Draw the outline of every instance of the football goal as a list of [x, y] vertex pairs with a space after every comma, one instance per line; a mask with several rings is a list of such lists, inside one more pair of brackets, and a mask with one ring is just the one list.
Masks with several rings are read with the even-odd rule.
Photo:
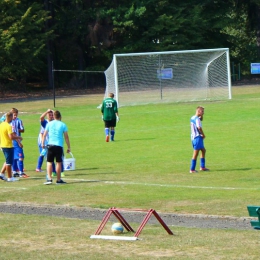
[[114, 54], [112, 63], [105, 72], [106, 80], [106, 87], [105, 96], [111, 92], [115, 94], [115, 97], [120, 106], [144, 104], [149, 103], [172, 102], [200, 101], [205, 100], [212, 100], [231, 99], [231, 77], [230, 73], [229, 48], [222, 48], [220, 49], [188, 50], [184, 51], [151, 52], [143, 53], [118, 54]]

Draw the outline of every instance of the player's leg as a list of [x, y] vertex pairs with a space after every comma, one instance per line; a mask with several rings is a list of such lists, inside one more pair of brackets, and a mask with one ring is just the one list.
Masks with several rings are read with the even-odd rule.
[[191, 163], [190, 169], [190, 173], [192, 173], [196, 172], [195, 168], [196, 170], [196, 165], [197, 159], [199, 152], [199, 150], [194, 150], [193, 153]]
[[40, 156], [38, 158], [36, 170], [36, 172], [42, 172], [42, 166], [44, 159], [45, 155], [46, 157], [47, 151], [47, 150], [42, 148], [40, 145], [39, 148]]
[[14, 178], [12, 175], [12, 166], [14, 158], [14, 148], [3, 148], [4, 153], [6, 160], [6, 169], [8, 178], [7, 179], [8, 182], [11, 182], [19, 180], [19, 179]]
[[56, 167], [57, 179], [56, 184], [64, 184], [67, 182], [64, 182], [61, 178], [62, 163], [63, 159], [63, 148], [58, 146], [56, 146], [55, 154], [56, 156]]
[[54, 154], [53, 147], [55, 146], [49, 146], [47, 152], [47, 180], [44, 184], [48, 185], [51, 184], [52, 184], [52, 164], [54, 161]]
[[56, 166], [54, 162], [52, 164], [52, 177], [56, 177], [57, 176], [56, 171]]
[[3, 167], [2, 165], [1, 173], [5, 173], [6, 169], [6, 165], [4, 161]]
[[114, 141], [115, 131], [116, 124], [116, 120], [117, 119], [111, 121], [111, 141]]
[[62, 152], [62, 156], [61, 169], [61, 177], [65, 177], [64, 170], [64, 162], [63, 164], [64, 160], [64, 151]]
[[11, 167], [12, 169], [12, 173], [13, 177], [19, 177], [19, 168], [18, 164], [19, 156], [19, 152], [18, 147], [15, 146], [13, 149], [14, 159], [13, 157], [13, 162]]
[[1, 180], [6, 180], [5, 174], [6, 168], [6, 163], [4, 162], [1, 170], [0, 177]]
[[200, 170], [203, 171], [209, 171], [208, 167], [207, 169], [205, 165], [206, 164], [205, 161], [206, 150], [205, 147], [201, 149], [201, 153], [200, 164]]
[[18, 154], [19, 158], [18, 163], [19, 173], [19, 177], [26, 178], [30, 177], [24, 173], [24, 154], [23, 149], [19, 147], [19, 152]]
[[106, 142], [109, 142], [110, 126], [109, 122], [111, 121], [105, 121], [104, 119], [105, 128]]
[[196, 165], [197, 159], [199, 152], [201, 143], [200, 145], [200, 138], [198, 137], [193, 140], [192, 139], [193, 153], [191, 163], [190, 169], [190, 173], [194, 173], [198, 171], [194, 170], [196, 169]]

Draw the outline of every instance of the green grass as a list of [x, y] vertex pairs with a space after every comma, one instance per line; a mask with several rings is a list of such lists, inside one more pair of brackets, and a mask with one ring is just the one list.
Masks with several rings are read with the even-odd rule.
[[[73, 98], [57, 98], [56, 103], [57, 109], [61, 111], [63, 120], [68, 126], [72, 152], [76, 160], [76, 171], [65, 171], [68, 185], [60, 186], [44, 186], [45, 174], [34, 172], [38, 156], [37, 140], [40, 114], [53, 106], [53, 100], [36, 101], [0, 104], [0, 111], [5, 112], [12, 107], [18, 108], [26, 130], [24, 134], [25, 168], [31, 178], [15, 183], [0, 182], [0, 202], [15, 202], [62, 205], [83, 207], [108, 208], [113, 207], [154, 209], [158, 212], [221, 215], [248, 217], [246, 205], [260, 205], [258, 194], [260, 190], [259, 181], [260, 174], [259, 157], [259, 112], [260, 88], [255, 86], [233, 88], [233, 99], [219, 102], [201, 102], [162, 104], [125, 107], [120, 108], [120, 121], [116, 129], [115, 142], [106, 143], [101, 115], [97, 106], [103, 98], [97, 95]], [[181, 259], [195, 259], [202, 252], [202, 259], [206, 255], [213, 255], [207, 259], [246, 259], [245, 248], [241, 247], [237, 253], [232, 253], [236, 247], [240, 247], [241, 241], [248, 240], [246, 244], [254, 259], [253, 247], [250, 243], [258, 243], [258, 234], [250, 231], [236, 231], [206, 230], [177, 228], [181, 236], [170, 238], [163, 233], [159, 236], [149, 227], [147, 238], [149, 242], [140, 242], [131, 245], [133, 252], [129, 252], [127, 243], [119, 242], [90, 242], [87, 237], [92, 233], [87, 227], [83, 240], [88, 243], [96, 256], [89, 259], [102, 259], [102, 254], [94, 247], [113, 255], [114, 251], [110, 248], [112, 244], [120, 258], [131, 258], [150, 259], [153, 251], [159, 252], [159, 246], [165, 248], [165, 256], [176, 255]], [[205, 109], [203, 128], [206, 135], [205, 144], [207, 149], [206, 162], [211, 171], [195, 174], [189, 173], [192, 150], [190, 138], [189, 120], [198, 105], [203, 105]], [[87, 248], [74, 249], [78, 259], [83, 258]], [[73, 247], [74, 239], [67, 237], [69, 248]], [[38, 221], [40, 217], [28, 216], [29, 221]], [[74, 220], [61, 220], [69, 226]], [[8, 216], [12, 221], [23, 216]], [[155, 242], [160, 240], [165, 241], [157, 247]], [[53, 259], [44, 253], [42, 259]], [[45, 241], [45, 235], [34, 234], [35, 237], [40, 236]], [[3, 153], [0, 153], [0, 162], [4, 161]], [[78, 221], [89, 226], [91, 222]], [[76, 234], [76, 240], [81, 238], [82, 234]], [[59, 239], [59, 235], [53, 234], [54, 239]], [[55, 222], [55, 218], [41, 217], [49, 219]], [[33, 257], [35, 253], [25, 251]], [[128, 250], [129, 256], [122, 253]], [[67, 226], [62, 232], [69, 231]], [[211, 251], [212, 243], [216, 247]], [[74, 259], [72, 255], [65, 259]], [[223, 256], [219, 247], [223, 248]], [[46, 241], [44, 247], [49, 247]], [[220, 257], [214, 258], [214, 253]], [[188, 252], [185, 257], [184, 250]], [[18, 245], [17, 252], [21, 249]], [[82, 246], [83, 241], [78, 242]]]
[[[155, 259], [240, 259], [259, 259], [259, 233], [255, 231], [228, 230], [208, 229], [188, 228], [172, 227], [175, 236], [169, 236], [161, 226], [157, 225], [146, 225], [140, 236], [141, 240], [133, 241], [123, 241], [91, 239], [89, 237], [96, 229], [99, 224], [97, 221], [91, 221], [53, 217], [25, 215], [0, 214], [1, 227], [0, 227], [1, 259], [26, 259], [30, 260], [39, 259], [63, 259], [67, 260], [72, 259], [88, 259], [92, 260], [115, 259], [138, 259], [142, 260]], [[111, 235], [110, 225], [106, 225], [102, 233], [104, 235]], [[133, 225], [134, 229], [138, 226]]]

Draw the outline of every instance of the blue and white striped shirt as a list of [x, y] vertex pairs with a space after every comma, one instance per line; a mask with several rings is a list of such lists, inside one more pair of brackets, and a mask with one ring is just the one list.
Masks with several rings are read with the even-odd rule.
[[192, 116], [190, 120], [191, 132], [191, 140], [193, 140], [197, 137], [200, 136], [200, 132], [199, 132], [198, 128], [201, 128], [202, 126], [202, 124], [200, 118], [198, 116], [194, 115], [195, 116]]

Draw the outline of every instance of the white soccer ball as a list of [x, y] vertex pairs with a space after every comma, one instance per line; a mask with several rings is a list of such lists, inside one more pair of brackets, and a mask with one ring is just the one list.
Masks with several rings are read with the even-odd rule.
[[124, 229], [123, 225], [120, 223], [114, 223], [111, 228], [111, 230], [113, 233], [114, 234], [119, 234], [123, 233]]

